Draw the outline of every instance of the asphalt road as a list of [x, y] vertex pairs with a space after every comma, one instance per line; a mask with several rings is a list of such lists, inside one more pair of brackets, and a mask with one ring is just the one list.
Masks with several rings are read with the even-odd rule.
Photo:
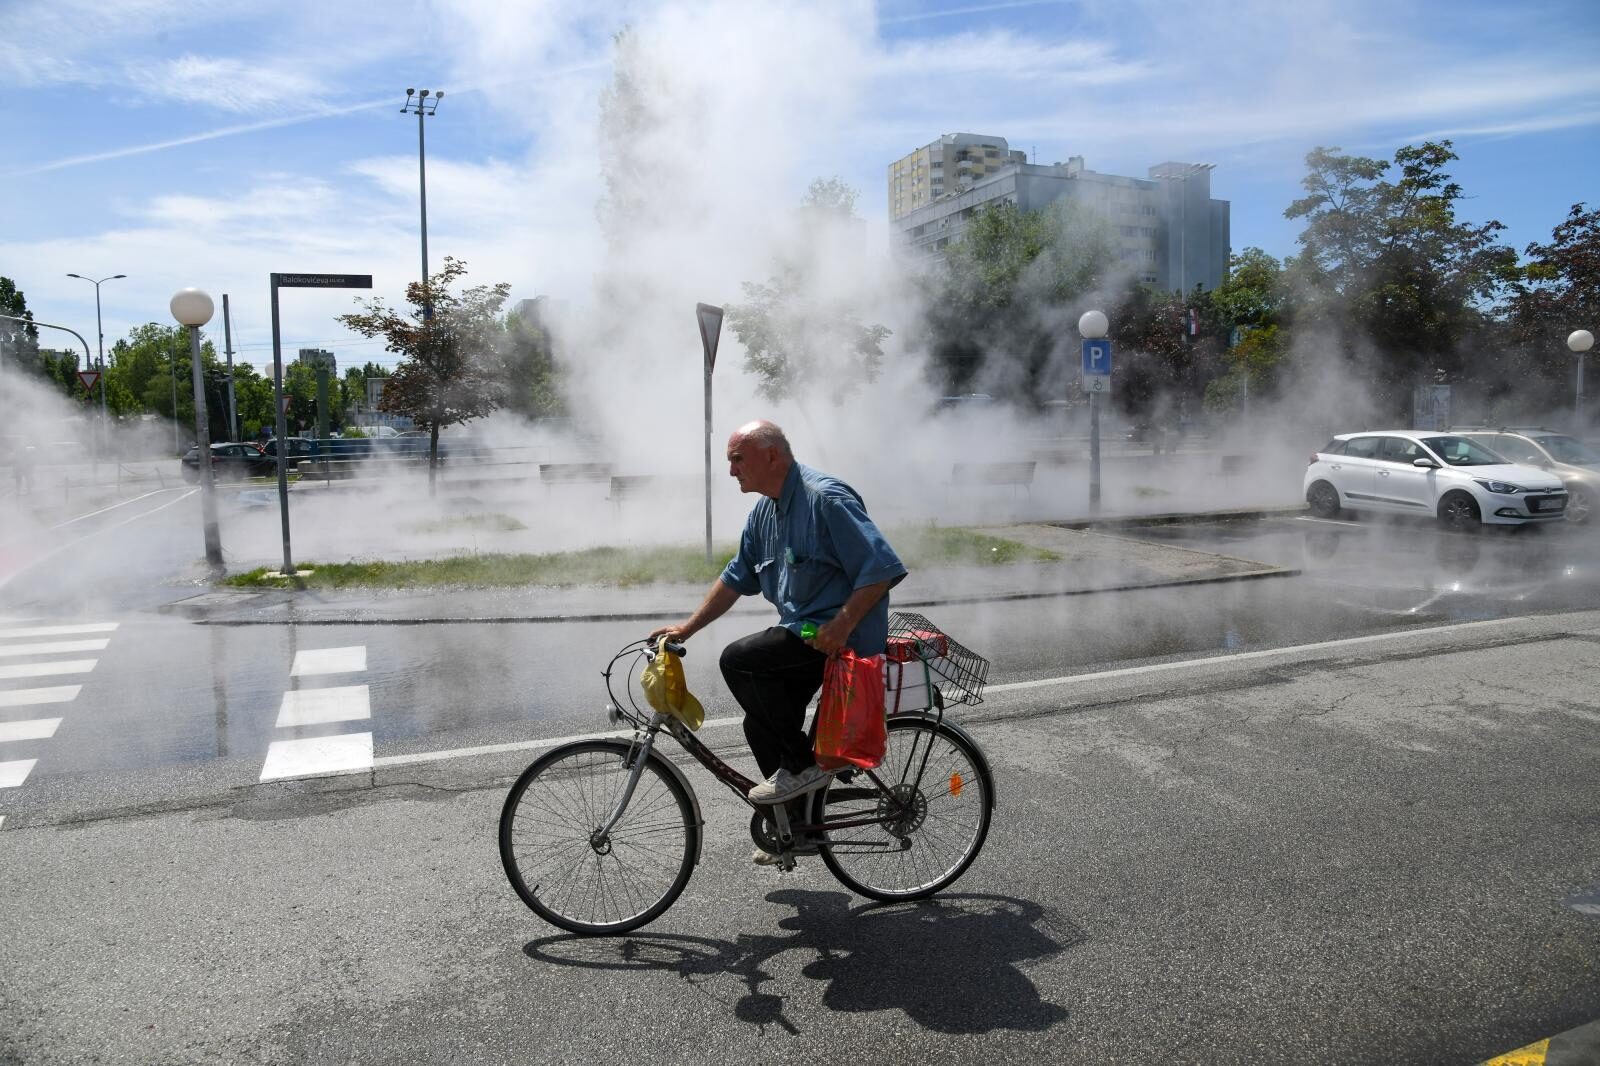
[[[985, 855], [950, 896], [924, 907], [872, 908], [842, 891], [814, 861], [789, 876], [750, 868], [741, 808], [695, 772], [711, 823], [706, 858], [683, 902], [642, 935], [603, 943], [556, 937], [510, 895], [493, 852], [493, 823], [507, 783], [542, 740], [602, 729], [601, 653], [640, 635], [638, 623], [292, 626], [201, 626], [142, 609], [199, 587], [181, 570], [158, 587], [100, 561], [127, 588], [50, 618], [43, 592], [14, 582], [0, 599], [4, 686], [78, 687], [71, 702], [0, 712], [4, 724], [59, 722], [6, 743], [6, 761], [38, 760], [0, 805], [0, 1062], [447, 1061], [795, 1060], [834, 1052], [892, 1061], [999, 1057], [1165, 1061], [1472, 1062], [1600, 1016], [1600, 871], [1593, 671], [1600, 626], [1600, 539], [1564, 528], [1462, 537], [1417, 524], [1328, 523], [1290, 518], [1119, 533], [1301, 569], [1297, 578], [939, 608], [938, 622], [994, 659], [988, 702], [959, 712], [995, 759], [1003, 804]], [[263, 781], [279, 741], [367, 735], [371, 770], [340, 778]], [[751, 624], [731, 617], [691, 648], [689, 679], [715, 723], [734, 717], [707, 653]], [[301, 724], [285, 726], [286, 694], [306, 687], [364, 691], [361, 705], [297, 706]], [[193, 553], [156, 535], [150, 571]], [[151, 496], [139, 530], [182, 512]], [[714, 723], [707, 740], [730, 748], [739, 731]], [[34, 667], [75, 662], [89, 669], [32, 675]], [[91, 631], [17, 635], [66, 623]], [[87, 531], [118, 541], [103, 515]]]
[[705, 856], [684, 898], [655, 925], [625, 939], [577, 940], [543, 926], [507, 889], [492, 846], [497, 807], [524, 754], [488, 755], [385, 768], [367, 776], [244, 788], [201, 805], [0, 834], [0, 1060], [24, 1062], [594, 1062], [809, 1061], [832, 1055], [880, 1061], [1473, 1062], [1600, 1016], [1596, 786], [1600, 612], [1468, 624], [1285, 651], [1155, 665], [995, 689], [984, 706], [961, 715], [994, 759], [1001, 800], [987, 850], [957, 887], [934, 903], [879, 908], [847, 895], [813, 859], [791, 875], [749, 866], [742, 809], [696, 771], [709, 826]]

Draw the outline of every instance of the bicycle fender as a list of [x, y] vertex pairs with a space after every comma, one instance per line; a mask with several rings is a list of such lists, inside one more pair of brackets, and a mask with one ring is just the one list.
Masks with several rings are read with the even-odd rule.
[[946, 717], [941, 722], [938, 716], [919, 712], [914, 712], [891, 716], [890, 721], [900, 718], [917, 718], [935, 724], [941, 729], [948, 730], [968, 744], [980, 772], [984, 777], [988, 785], [989, 809], [993, 811], [996, 804], [996, 791], [993, 774], [985, 752], [969, 732]]

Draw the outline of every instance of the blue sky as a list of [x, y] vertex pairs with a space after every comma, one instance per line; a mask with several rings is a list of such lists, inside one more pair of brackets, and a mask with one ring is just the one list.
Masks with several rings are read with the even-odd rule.
[[[636, 165], [660, 169], [660, 209], [693, 202], [719, 240], [638, 259], [641, 285], [694, 259], [708, 299], [737, 299], [737, 281], [758, 269], [741, 245], [765, 246], [760, 219], [778, 217], [816, 176], [838, 175], [861, 190], [860, 209], [882, 243], [885, 164], [948, 131], [997, 133], [1046, 162], [1083, 154], [1093, 170], [1138, 175], [1162, 160], [1214, 162], [1213, 195], [1232, 201], [1232, 245], [1292, 255], [1297, 227], [1281, 216], [1298, 191], [1304, 153], [1319, 143], [1378, 157], [1423, 138], [1453, 138], [1468, 219], [1505, 221], [1512, 246], [1544, 239], [1575, 201], [1596, 202], [1600, 138], [1600, 7], [1592, 3], [1223, 2], [894, 0], [808, 4], [456, 0], [452, 2], [248, 0], [201, 5], [166, 0], [4, 0], [7, 30], [0, 49], [9, 136], [0, 163], [0, 272], [17, 280], [37, 318], [94, 334], [93, 288], [64, 274], [129, 275], [102, 288], [108, 343], [142, 321], [168, 321], [167, 298], [187, 284], [232, 295], [236, 347], [258, 367], [269, 358], [268, 271], [372, 272], [379, 294], [394, 298], [418, 271], [416, 120], [398, 113], [406, 86], [445, 89], [446, 99], [428, 126], [430, 256], [465, 258], [475, 280], [509, 280], [515, 298], [549, 292], [583, 307], [609, 256], [594, 210], [602, 190], [595, 129], [599, 95], [612, 76], [613, 34], [629, 24], [645, 43], [672, 123], [667, 135], [641, 145]], [[342, 361], [390, 358], [331, 321], [350, 304], [345, 294], [298, 294], [284, 313], [285, 346], [333, 346]]]

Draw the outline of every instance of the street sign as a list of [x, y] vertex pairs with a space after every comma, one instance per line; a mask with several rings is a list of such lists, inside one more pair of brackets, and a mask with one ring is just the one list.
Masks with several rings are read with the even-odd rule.
[[1109, 394], [1111, 387], [1112, 359], [1112, 345], [1110, 339], [1086, 339], [1082, 341], [1082, 387], [1086, 393]]
[[85, 390], [86, 394], [91, 394], [101, 378], [101, 371], [79, 371], [77, 375]]
[[714, 367], [724, 312], [722, 308], [698, 302], [696, 309], [697, 317], [705, 358], [705, 364], [708, 371]]
[[270, 278], [274, 287], [352, 288], [372, 288], [372, 275], [326, 274], [272, 273]]

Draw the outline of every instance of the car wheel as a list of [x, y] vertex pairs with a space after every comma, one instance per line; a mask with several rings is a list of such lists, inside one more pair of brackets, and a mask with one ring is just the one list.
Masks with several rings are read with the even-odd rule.
[[1569, 492], [1568, 502], [1565, 514], [1568, 521], [1577, 524], [1586, 524], [1590, 519], [1594, 505], [1594, 500], [1590, 491], [1584, 488], [1571, 488]]
[[1324, 518], [1335, 518], [1341, 509], [1337, 490], [1325, 480], [1313, 483], [1307, 494], [1307, 499], [1314, 514]]
[[1478, 529], [1481, 524], [1481, 513], [1477, 503], [1470, 495], [1464, 492], [1457, 491], [1446, 494], [1440, 502], [1437, 513], [1440, 523], [1450, 529], [1460, 531], [1470, 531]]

